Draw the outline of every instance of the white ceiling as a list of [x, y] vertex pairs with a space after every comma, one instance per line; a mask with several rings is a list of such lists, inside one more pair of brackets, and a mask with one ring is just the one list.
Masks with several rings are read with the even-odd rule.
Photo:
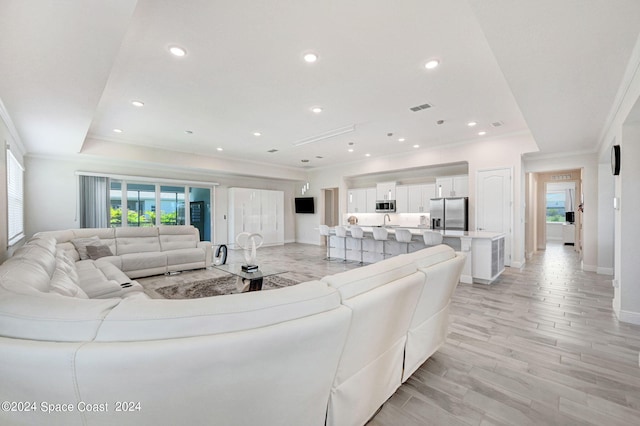
[[[28, 151], [41, 154], [74, 154], [95, 142], [139, 145], [231, 160], [249, 160], [291, 167], [313, 168], [386, 155], [513, 134], [531, 133], [542, 153], [573, 151], [595, 152], [640, 29], [640, 0], [405, 0], [398, 2], [364, 0], [232, 1], [191, 0], [187, 2], [164, 0], [0, 0], [0, 97]], [[347, 126], [354, 126], [354, 132], [295, 147], [294, 142]], [[170, 45], [184, 46], [188, 55], [179, 59], [167, 53]], [[308, 51], [317, 52], [319, 61], [307, 65], [301, 58]], [[422, 65], [430, 58], [440, 58], [441, 66], [427, 71]], [[427, 103], [434, 107], [415, 113], [408, 108]], [[131, 100], [143, 100], [144, 108], [132, 107]], [[309, 108], [321, 105], [323, 112], [315, 115]], [[489, 125], [497, 121], [504, 123], [499, 128]], [[346, 152], [351, 141], [355, 152]], [[471, 129], [467, 121], [479, 122]]]

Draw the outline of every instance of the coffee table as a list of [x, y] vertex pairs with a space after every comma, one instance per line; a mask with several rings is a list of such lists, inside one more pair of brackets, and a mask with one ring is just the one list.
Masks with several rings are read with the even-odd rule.
[[248, 272], [242, 270], [242, 264], [238, 263], [215, 265], [213, 267], [236, 276], [242, 281], [242, 287], [238, 290], [242, 292], [249, 291], [258, 291], [262, 289], [263, 279], [265, 277], [285, 273], [288, 271], [268, 266], [261, 266], [256, 270]]

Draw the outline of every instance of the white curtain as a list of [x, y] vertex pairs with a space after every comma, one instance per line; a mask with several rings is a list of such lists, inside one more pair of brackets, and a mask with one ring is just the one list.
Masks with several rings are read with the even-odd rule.
[[105, 177], [89, 176], [79, 175], [79, 192], [80, 228], [104, 228], [108, 227], [109, 221], [109, 179]]

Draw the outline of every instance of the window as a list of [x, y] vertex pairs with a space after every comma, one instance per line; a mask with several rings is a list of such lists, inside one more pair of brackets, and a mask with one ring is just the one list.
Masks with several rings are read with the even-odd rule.
[[7, 150], [7, 195], [8, 217], [8, 244], [13, 245], [24, 237], [24, 217], [23, 180], [24, 170], [18, 161], [14, 156], [10, 150]]
[[554, 191], [552, 192], [547, 192], [546, 197], [546, 222], [565, 222], [565, 191]]
[[132, 227], [139, 227], [154, 226], [156, 223], [156, 207], [155, 184], [149, 184], [127, 183], [127, 226]]

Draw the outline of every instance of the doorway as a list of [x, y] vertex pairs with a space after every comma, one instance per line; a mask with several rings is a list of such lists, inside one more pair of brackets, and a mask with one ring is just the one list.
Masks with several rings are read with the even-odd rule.
[[324, 208], [321, 215], [320, 223], [331, 227], [339, 225], [339, 188], [327, 188], [322, 190]]
[[571, 169], [546, 172], [533, 172], [527, 174], [525, 232], [525, 243], [527, 258], [539, 250], [545, 250], [548, 242], [552, 244], [565, 244], [581, 254], [582, 230], [582, 169]]
[[511, 174], [511, 169], [507, 168], [506, 169], [484, 170], [477, 171], [476, 196], [476, 229], [479, 231], [485, 231], [501, 233], [505, 233], [505, 253], [504, 260], [505, 266], [511, 266], [512, 226], [512, 216], [513, 194]]

